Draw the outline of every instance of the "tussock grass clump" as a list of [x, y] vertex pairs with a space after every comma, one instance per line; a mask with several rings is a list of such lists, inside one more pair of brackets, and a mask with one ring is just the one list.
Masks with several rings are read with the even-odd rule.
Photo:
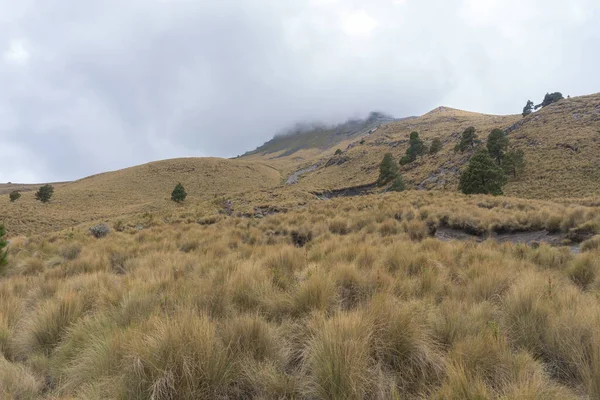
[[0, 380], [2, 383], [0, 386], [0, 397], [7, 399], [14, 399], [33, 400], [39, 398], [43, 383], [41, 378], [34, 375], [23, 366], [11, 363], [0, 354]]
[[372, 392], [375, 378], [373, 369], [372, 358], [370, 357], [373, 328], [368, 319], [362, 313], [351, 313], [332, 317], [326, 321], [322, 319], [314, 323], [312, 334], [306, 345], [305, 354], [306, 383], [302, 390], [306, 397], [319, 399], [344, 398], [365, 398]]
[[205, 317], [187, 313], [183, 313], [172, 318], [164, 319], [154, 319], [149, 321], [145, 332], [141, 331], [132, 339], [123, 362], [123, 375], [121, 381], [121, 396], [132, 399], [152, 398], [157, 399], [211, 399], [228, 396], [231, 392], [237, 366], [231, 352], [216, 335], [216, 326]]
[[341, 235], [345, 235], [349, 233], [350, 232], [350, 228], [347, 220], [341, 218], [337, 218], [330, 222], [329, 227], [330, 232], [336, 234]]
[[600, 265], [600, 257], [592, 254], [584, 254], [577, 257], [570, 265], [567, 272], [570, 279], [581, 288], [585, 289], [595, 281]]
[[88, 300], [74, 292], [70, 292], [65, 294], [62, 298], [52, 299], [45, 302], [33, 312], [25, 322], [24, 328], [17, 340], [21, 356], [32, 353], [41, 352], [47, 355], [57, 346], [66, 333], [68, 328], [76, 321], [83, 316], [84, 312], [90, 307]]
[[594, 236], [594, 237], [585, 241], [581, 244], [581, 248], [582, 252], [586, 252], [598, 250], [600, 249], [600, 235], [596, 236]]

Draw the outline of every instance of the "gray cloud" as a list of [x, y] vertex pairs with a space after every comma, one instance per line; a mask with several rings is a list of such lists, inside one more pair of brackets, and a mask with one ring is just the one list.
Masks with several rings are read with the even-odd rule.
[[545, 92], [559, 90], [566, 94], [577, 95], [600, 91], [600, 56], [595, 49], [600, 41], [600, 5], [594, 0], [531, 0], [525, 4], [517, 0], [378, 0], [370, 2], [333, 0], [257, 1], [127, 0], [80, 1], [72, 0], [0, 0], [0, 159], [0, 181], [44, 181], [70, 179], [162, 158], [185, 156], [234, 156], [257, 146], [282, 129], [300, 120], [334, 122], [380, 110], [399, 116], [421, 114], [441, 104], [490, 113], [517, 113], [528, 98], [539, 101]]

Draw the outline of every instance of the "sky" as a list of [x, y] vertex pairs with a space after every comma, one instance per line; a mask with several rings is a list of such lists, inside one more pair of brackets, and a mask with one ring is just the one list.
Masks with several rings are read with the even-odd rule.
[[68, 180], [160, 159], [193, 156], [232, 157], [254, 149], [285, 128], [304, 121], [341, 122], [377, 110], [399, 117], [423, 114], [436, 107], [445, 106], [495, 114], [520, 113], [528, 98], [539, 104], [546, 92], [558, 91], [573, 96], [600, 92], [600, 1], [589, 0], [331, 0], [0, 0], [0, 182], [32, 183]]

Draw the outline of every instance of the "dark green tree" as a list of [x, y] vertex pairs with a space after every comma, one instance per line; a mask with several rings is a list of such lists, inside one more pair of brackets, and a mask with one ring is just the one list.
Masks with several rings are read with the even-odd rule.
[[344, 152], [340, 149], [336, 149], [335, 153], [333, 154], [336, 155], [340, 155]]
[[379, 177], [377, 181], [377, 186], [382, 186], [390, 182], [396, 178], [398, 173], [398, 167], [395, 162], [391, 153], [386, 153], [379, 167], [380, 171]]
[[400, 163], [401, 165], [405, 165], [415, 161], [418, 156], [422, 156], [426, 152], [426, 148], [423, 142], [419, 137], [418, 131], [410, 133], [409, 146], [406, 152], [406, 155], [401, 158]]
[[[4, 226], [0, 224], [0, 267], [6, 266], [7, 262], [7, 256], [8, 250], [5, 248], [8, 246], [8, 242], [4, 238], [6, 234], [5, 228]], [[3, 270], [1, 269], [0, 269], [1, 272]]]
[[507, 180], [503, 170], [495, 164], [494, 160], [489, 155], [487, 151], [482, 149], [475, 153], [471, 158], [467, 166], [463, 171], [460, 177], [459, 188], [464, 194], [486, 194], [499, 195], [503, 194], [502, 187], [506, 184]]
[[429, 150], [429, 153], [433, 155], [440, 151], [443, 147], [443, 145], [442, 141], [438, 138], [434, 138], [431, 144], [431, 146]]
[[515, 179], [523, 172], [525, 165], [524, 154], [523, 150], [517, 150], [511, 149], [503, 157], [501, 166], [507, 175], [512, 175]]
[[559, 92], [556, 92], [552, 93], [547, 93], [544, 98], [541, 104], [536, 105], [535, 108], [536, 110], [542, 107], [542, 108], [563, 99], [563, 95]]
[[182, 184], [178, 183], [173, 190], [171, 196], [171, 200], [175, 202], [179, 203], [183, 202], [186, 198], [187, 194]]
[[47, 184], [43, 186], [39, 188], [39, 189], [35, 194], [35, 196], [36, 200], [40, 201], [43, 203], [48, 203], [53, 195], [54, 191], [54, 189], [52, 185]]
[[21, 196], [20, 192], [16, 190], [11, 192], [10, 192], [9, 196], [10, 200], [10, 202], [14, 202], [20, 198]]
[[394, 180], [389, 190], [392, 191], [396, 192], [400, 192], [405, 190], [405, 186], [401, 175], [398, 175]]
[[455, 146], [455, 151], [463, 152], [470, 148], [474, 148], [478, 142], [478, 137], [475, 128], [471, 126], [466, 129], [463, 133], [460, 142]]
[[534, 106], [534, 103], [530, 100], [528, 100], [525, 107], [524, 106], [522, 114], [524, 118], [526, 116], [531, 114], [533, 110]]
[[494, 129], [488, 136], [487, 144], [487, 148], [489, 153], [496, 161], [498, 165], [501, 165], [502, 158], [507, 150], [509, 142], [508, 138], [505, 133], [505, 132], [500, 129]]

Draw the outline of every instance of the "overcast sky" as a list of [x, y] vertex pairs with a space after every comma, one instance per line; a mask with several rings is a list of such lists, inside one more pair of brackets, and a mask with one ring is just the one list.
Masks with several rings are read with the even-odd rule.
[[441, 105], [495, 114], [519, 113], [529, 97], [538, 103], [547, 91], [560, 91], [571, 96], [600, 92], [600, 1], [591, 0], [217, 0], [0, 0], [0, 182], [35, 182], [67, 180], [159, 159], [187, 156], [235, 156], [260, 145], [278, 131], [299, 121], [339, 122], [377, 109], [399, 117], [421, 114]]

